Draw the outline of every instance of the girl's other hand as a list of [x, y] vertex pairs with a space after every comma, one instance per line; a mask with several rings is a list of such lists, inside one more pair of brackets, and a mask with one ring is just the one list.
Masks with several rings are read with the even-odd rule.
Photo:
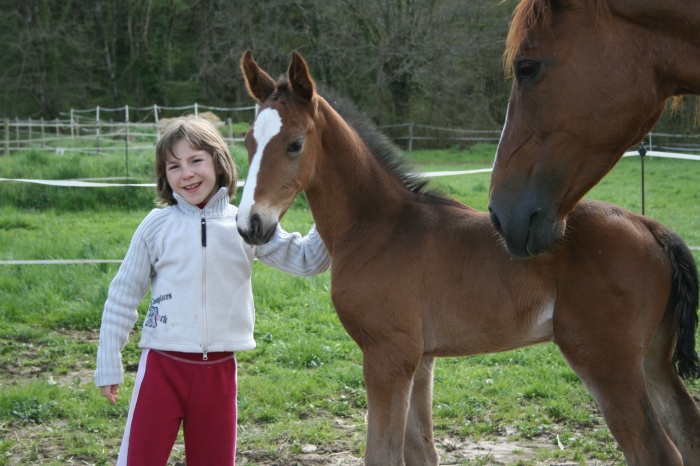
[[118, 399], [118, 390], [119, 384], [114, 385], [102, 386], [100, 388], [102, 396], [106, 397], [108, 401], [112, 404], [116, 403]]

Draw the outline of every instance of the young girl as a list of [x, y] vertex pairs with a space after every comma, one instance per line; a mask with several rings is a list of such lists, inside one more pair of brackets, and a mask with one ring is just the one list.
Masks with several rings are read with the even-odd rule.
[[265, 246], [255, 247], [245, 244], [235, 227], [237, 208], [228, 202], [236, 191], [236, 170], [227, 147], [217, 129], [206, 120], [186, 116], [171, 123], [157, 146], [155, 166], [158, 196], [164, 208], [152, 210], [136, 230], [122, 265], [110, 286], [101, 324], [95, 381], [104, 396], [113, 404], [118, 400], [118, 387], [123, 381], [121, 352], [137, 319], [136, 308], [151, 287], [152, 296], [139, 345], [143, 350], [138, 369], [126, 426], [117, 465], [166, 465], [181, 424], [184, 432], [185, 453], [188, 466], [209, 465], [234, 465], [236, 434], [236, 369], [235, 352], [254, 348], [254, 314], [251, 274], [254, 259], [300, 276], [322, 273], [330, 267], [330, 256], [313, 228], [306, 237], [278, 229], [273, 239]]

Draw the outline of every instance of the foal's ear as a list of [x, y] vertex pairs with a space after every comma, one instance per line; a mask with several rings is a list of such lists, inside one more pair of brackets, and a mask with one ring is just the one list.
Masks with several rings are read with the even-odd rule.
[[310, 102], [314, 96], [315, 90], [315, 85], [313, 80], [311, 77], [306, 63], [302, 56], [297, 51], [292, 51], [292, 60], [288, 69], [288, 76], [289, 82], [294, 93], [301, 98]]
[[245, 79], [247, 88], [250, 95], [260, 103], [274, 92], [276, 85], [274, 80], [264, 71], [259, 67], [257, 63], [253, 60], [251, 51], [247, 50], [241, 58], [240, 66]]

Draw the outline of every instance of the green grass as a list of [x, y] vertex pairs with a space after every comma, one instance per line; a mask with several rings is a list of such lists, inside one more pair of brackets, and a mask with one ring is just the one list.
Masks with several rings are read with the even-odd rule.
[[[14, 179], [67, 180], [93, 180], [97, 181], [101, 178], [121, 178], [114, 183], [156, 183], [153, 171], [153, 158], [155, 143], [152, 148], [129, 151], [128, 158], [122, 149], [106, 155], [97, 155], [79, 151], [66, 153], [62, 155], [37, 148], [7, 156], [0, 156], [0, 178]], [[71, 211], [80, 212], [111, 209], [128, 210], [140, 210], [155, 205], [155, 190], [151, 188], [115, 187], [99, 188], [49, 186], [23, 182], [0, 182], [0, 191], [1, 207], [8, 206], [19, 209], [44, 211], [53, 209], [62, 213]], [[247, 174], [247, 153], [240, 144], [230, 148], [241, 178]], [[81, 144], [67, 139], [73, 145]]]
[[[117, 406], [107, 404], [91, 381], [102, 305], [118, 264], [79, 265], [0, 265], [0, 465], [31, 464], [113, 464], [127, 415], [128, 400], [139, 355], [137, 329], [122, 355], [128, 375]], [[340, 325], [329, 297], [330, 274], [309, 278], [291, 276], [256, 262], [254, 268], [257, 349], [239, 354], [239, 464], [303, 464], [302, 446], [313, 443], [323, 452], [346, 452], [356, 457], [363, 455], [366, 407], [361, 352]], [[492, 355], [438, 359], [435, 372], [434, 419], [437, 442], [444, 446], [453, 441], [505, 439], [534, 447], [534, 453], [516, 464], [535, 465], [559, 462], [622, 464], [621, 455], [589, 395], [551, 343]], [[135, 228], [153, 206], [150, 188], [126, 188], [116, 197], [101, 192], [116, 189], [58, 188], [2, 182], [0, 186], [0, 260], [37, 259], [122, 259]], [[646, 213], [676, 231], [691, 245], [700, 246], [699, 163], [679, 160], [646, 159]], [[88, 156], [57, 159], [30, 153], [0, 159], [2, 177], [46, 178], [107, 176], [101, 165], [109, 161]], [[588, 197], [612, 201], [637, 212], [641, 209], [639, 158], [624, 159]], [[490, 167], [496, 147], [482, 144], [471, 151], [421, 151], [410, 154], [423, 171]], [[481, 210], [486, 210], [490, 173], [437, 178], [432, 181], [446, 193]], [[295, 202], [282, 223], [287, 230], [307, 231], [313, 220], [303, 197]], [[457, 464], [497, 464], [495, 459], [457, 458]], [[184, 456], [180, 445], [172, 455], [173, 464]], [[699, 383], [688, 385], [694, 395], [700, 395]], [[144, 162], [143, 179], [148, 180], [148, 164]], [[80, 165], [69, 173], [64, 163]], [[144, 316], [148, 296], [139, 307]], [[40, 170], [31, 168], [41, 158]], [[557, 448], [557, 437], [565, 449]]]

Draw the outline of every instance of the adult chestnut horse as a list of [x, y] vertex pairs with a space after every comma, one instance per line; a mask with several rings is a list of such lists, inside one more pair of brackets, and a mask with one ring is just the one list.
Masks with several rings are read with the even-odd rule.
[[432, 387], [434, 358], [502, 351], [553, 340], [594, 397], [630, 465], [700, 465], [700, 413], [678, 376], [698, 377], [700, 368], [694, 346], [698, 299], [698, 275], [692, 256], [680, 238], [657, 222], [602, 202], [583, 202], [571, 213], [566, 237], [556, 252], [524, 261], [513, 258], [502, 245], [486, 214], [430, 191], [402, 165], [402, 155], [376, 128], [339, 98], [319, 95], [303, 58], [295, 52], [285, 78], [276, 82], [246, 53], [240, 61], [250, 94], [260, 103], [260, 110], [246, 138], [250, 167], [239, 206], [237, 225], [246, 242], [263, 245], [298, 192], [305, 191], [319, 233], [332, 257], [331, 294], [339, 319], [363, 352], [363, 368], [368, 407], [366, 465], [438, 465], [438, 455], [432, 435]]
[[510, 252], [520, 258], [535, 256], [547, 250], [564, 235], [566, 218], [576, 204], [617, 162], [628, 148], [639, 143], [659, 119], [668, 98], [689, 94], [700, 94], [700, 2], [675, 0], [521, 0], [514, 14], [507, 40], [505, 60], [514, 77], [508, 110], [492, 174], [489, 208], [492, 222], [504, 239]]

